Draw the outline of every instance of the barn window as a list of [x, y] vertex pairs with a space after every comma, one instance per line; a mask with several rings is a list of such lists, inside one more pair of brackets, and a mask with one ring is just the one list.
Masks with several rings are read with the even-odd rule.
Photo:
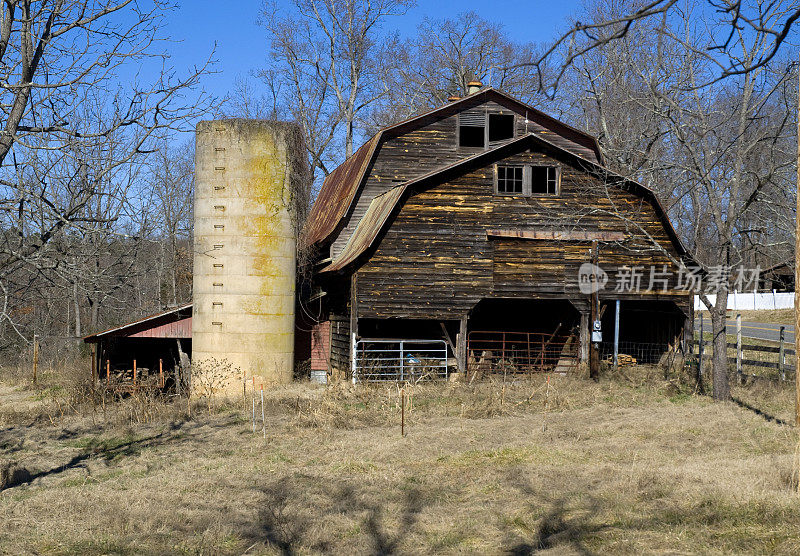
[[511, 139], [514, 137], [514, 116], [505, 114], [489, 114], [489, 143]]
[[524, 168], [521, 166], [513, 166], [497, 165], [497, 183], [496, 192], [502, 194], [523, 194], [524, 190]]
[[485, 130], [486, 114], [480, 110], [469, 110], [459, 114], [458, 120], [459, 128], [459, 147], [471, 147], [484, 148], [486, 144]]
[[557, 166], [506, 165], [505, 165], [499, 163], [495, 168], [495, 194], [508, 194], [528, 196], [537, 195], [558, 195], [560, 174]]
[[482, 110], [466, 110], [458, 115], [458, 143], [460, 147], [483, 148], [490, 144], [514, 138], [514, 114], [488, 114]]
[[558, 184], [559, 178], [557, 166], [533, 166], [531, 169], [531, 193], [535, 195], [554, 195], [558, 194]]

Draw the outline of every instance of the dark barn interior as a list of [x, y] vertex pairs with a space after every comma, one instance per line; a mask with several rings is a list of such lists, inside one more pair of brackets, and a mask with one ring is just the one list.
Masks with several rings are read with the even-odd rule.
[[111, 390], [123, 392], [147, 389], [169, 392], [180, 391], [188, 379], [188, 373], [183, 377], [180, 369], [188, 367], [191, 355], [191, 336], [192, 304], [161, 313], [86, 337], [84, 341], [92, 346], [91, 371], [93, 380]]

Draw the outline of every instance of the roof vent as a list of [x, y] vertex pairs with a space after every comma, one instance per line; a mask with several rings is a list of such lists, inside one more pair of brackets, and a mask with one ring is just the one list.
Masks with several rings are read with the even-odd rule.
[[476, 93], [481, 89], [483, 85], [481, 81], [475, 80], [471, 80], [467, 85], [467, 91], [469, 95]]
[[460, 100], [461, 97], [460, 97], [456, 95], [453, 95], [448, 97], [448, 102], [454, 102]]

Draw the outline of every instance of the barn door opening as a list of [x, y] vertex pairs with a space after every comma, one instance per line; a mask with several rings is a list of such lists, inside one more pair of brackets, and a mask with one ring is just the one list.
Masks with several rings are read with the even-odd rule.
[[484, 299], [477, 305], [469, 320], [467, 347], [467, 368], [470, 373], [481, 375], [491, 373], [514, 374], [524, 374], [540, 372], [568, 372], [577, 368], [579, 353], [579, 339], [578, 326], [581, 314], [566, 300]]

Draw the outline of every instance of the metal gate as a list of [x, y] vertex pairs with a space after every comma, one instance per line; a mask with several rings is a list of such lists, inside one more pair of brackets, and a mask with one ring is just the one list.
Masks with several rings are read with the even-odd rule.
[[508, 374], [542, 372], [571, 372], [577, 367], [579, 354], [579, 342], [573, 333], [557, 336], [553, 334], [524, 332], [486, 331], [473, 331], [468, 334], [467, 350], [468, 354], [468, 370], [472, 373], [503, 373]]
[[445, 340], [366, 339], [362, 339], [355, 343], [354, 354], [353, 381], [377, 382], [396, 381], [411, 381], [416, 382], [424, 380], [448, 379], [448, 349]]

